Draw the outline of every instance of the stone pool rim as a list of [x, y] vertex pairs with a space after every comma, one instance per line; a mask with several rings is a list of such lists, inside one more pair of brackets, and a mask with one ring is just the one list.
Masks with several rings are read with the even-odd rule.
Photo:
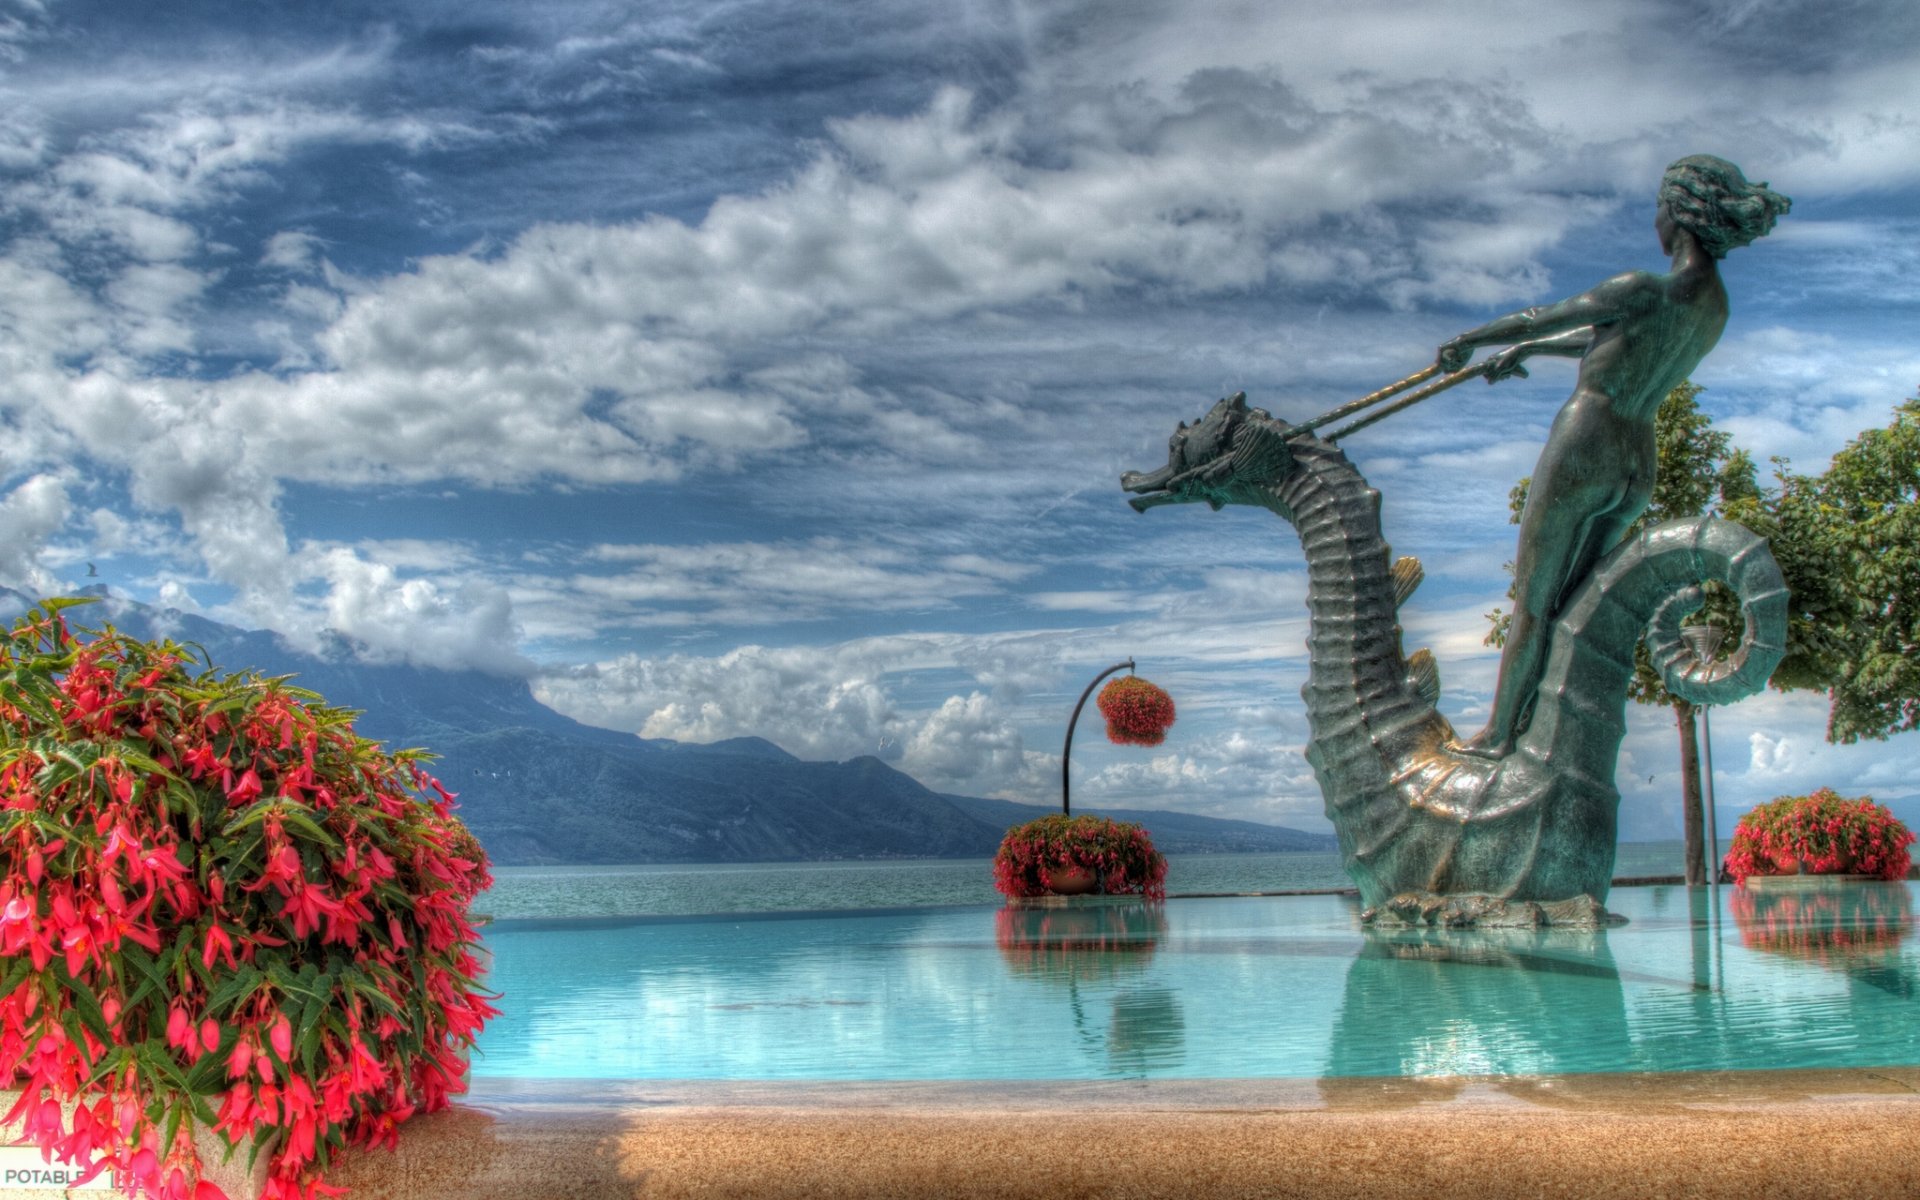
[[397, 1151], [353, 1151], [334, 1174], [360, 1200], [742, 1196], [769, 1197], [1022, 1198], [1170, 1196], [1484, 1200], [1539, 1195], [1752, 1197], [1920, 1195], [1920, 1066], [1882, 1068], [1556, 1076], [939, 1083], [775, 1083], [684, 1081], [487, 1080], [453, 1110], [408, 1122]]

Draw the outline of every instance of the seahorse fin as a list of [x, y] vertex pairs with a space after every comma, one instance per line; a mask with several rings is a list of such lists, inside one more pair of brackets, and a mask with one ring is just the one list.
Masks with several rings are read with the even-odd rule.
[[1419, 560], [1411, 556], [1403, 556], [1394, 561], [1391, 571], [1396, 608], [1403, 604], [1424, 579], [1424, 570]]
[[[1428, 706], [1437, 706], [1440, 697], [1441, 687], [1437, 662], [1430, 649], [1422, 648], [1413, 653], [1407, 661], [1407, 682]], [[1400, 563], [1413, 563], [1417, 579], [1418, 562], [1404, 557]], [[1398, 572], [1396, 563], [1396, 578]]]

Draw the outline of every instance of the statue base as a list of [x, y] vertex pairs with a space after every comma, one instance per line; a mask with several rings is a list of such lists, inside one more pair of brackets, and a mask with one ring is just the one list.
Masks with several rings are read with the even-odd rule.
[[1513, 900], [1486, 894], [1441, 895], [1428, 892], [1405, 892], [1361, 913], [1362, 924], [1379, 928], [1411, 927], [1482, 928], [1543, 928], [1598, 929], [1625, 923], [1625, 918], [1608, 912], [1598, 901], [1586, 893], [1557, 901]]

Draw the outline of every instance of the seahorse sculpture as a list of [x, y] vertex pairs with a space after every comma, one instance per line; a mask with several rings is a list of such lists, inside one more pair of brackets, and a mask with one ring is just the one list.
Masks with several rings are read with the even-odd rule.
[[[1451, 723], [1437, 709], [1440, 676], [1429, 650], [1403, 656], [1397, 612], [1423, 577], [1417, 559], [1391, 560], [1379, 523], [1380, 498], [1338, 448], [1247, 406], [1244, 393], [1220, 401], [1197, 423], [1172, 435], [1167, 466], [1150, 473], [1130, 472], [1121, 481], [1139, 511], [1167, 503], [1249, 504], [1267, 508], [1295, 527], [1305, 551], [1309, 576], [1309, 678], [1303, 689], [1312, 736], [1305, 754], [1321, 787], [1347, 870], [1370, 913], [1452, 923], [1501, 922], [1516, 907], [1540, 921], [1543, 902], [1560, 904], [1553, 921], [1602, 919], [1613, 866], [1619, 793], [1613, 781], [1637, 639], [1643, 635], [1669, 692], [1698, 703], [1723, 704], [1760, 690], [1783, 654], [1787, 592], [1766, 542], [1735, 522], [1702, 517], [1658, 525], [1618, 546], [1576, 590], [1557, 618], [1530, 723], [1511, 751], [1498, 759], [1459, 749]], [[1679, 636], [1680, 620], [1700, 606], [1704, 579], [1726, 583], [1739, 598], [1744, 628], [1738, 645], [1726, 658], [1701, 662]]]

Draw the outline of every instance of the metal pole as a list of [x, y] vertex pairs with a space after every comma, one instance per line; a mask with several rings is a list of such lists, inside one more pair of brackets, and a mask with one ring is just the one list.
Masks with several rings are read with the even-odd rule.
[[1721, 907], [1718, 885], [1720, 870], [1720, 855], [1714, 811], [1714, 796], [1712, 781], [1710, 706], [1700, 706], [1703, 798], [1709, 846], [1708, 862], [1709, 884], [1708, 899], [1711, 925], [1714, 931], [1713, 950], [1714, 963], [1719, 980], [1724, 984], [1724, 967], [1721, 961], [1720, 937]]
[[[1359, 419], [1328, 435], [1325, 441], [1336, 442], [1347, 436], [1469, 379], [1484, 376], [1492, 364], [1490, 359], [1454, 372]], [[1328, 418], [1323, 417], [1298, 428], [1308, 428]]]
[[1070, 815], [1070, 757], [1075, 728], [1082, 709], [1096, 686], [1109, 676], [1123, 669], [1131, 671], [1136, 667], [1131, 658], [1109, 668], [1099, 674], [1087, 685], [1074, 709], [1066, 730], [1062, 766], [1062, 795], [1063, 815]]
[[[1707, 866], [1710, 887], [1717, 888], [1720, 863], [1712, 783], [1712, 768], [1709, 705], [1698, 705], [1698, 714], [1701, 725], [1702, 775], [1702, 795], [1708, 845]], [[1726, 632], [1713, 624], [1686, 625], [1679, 632], [1701, 664], [1712, 664]]]
[[1720, 853], [1718, 843], [1714, 806], [1713, 773], [1711, 751], [1710, 706], [1702, 705], [1698, 709], [1702, 730], [1701, 742], [1703, 799], [1709, 847], [1709, 883], [1716, 888], [1720, 871]]

